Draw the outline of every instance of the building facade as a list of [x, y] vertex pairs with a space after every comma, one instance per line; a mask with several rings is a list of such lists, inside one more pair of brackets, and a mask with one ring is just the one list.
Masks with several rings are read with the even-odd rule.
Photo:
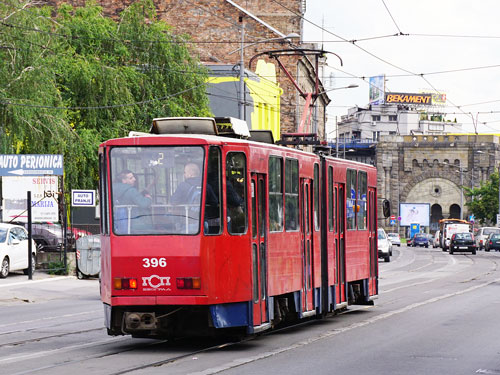
[[[409, 135], [405, 136], [385, 136], [381, 138], [376, 147], [376, 162], [378, 173], [378, 200], [389, 199], [394, 216], [400, 216], [399, 208], [401, 203], [424, 203], [430, 205], [430, 227], [423, 229], [428, 232], [432, 232], [438, 229], [438, 220], [445, 218], [460, 218], [467, 219], [470, 215], [465, 204], [469, 199], [463, 193], [463, 187], [478, 187], [482, 183], [488, 180], [490, 175], [500, 166], [500, 137], [495, 135]], [[388, 219], [384, 219], [381, 211], [379, 211], [379, 225], [391, 231], [398, 230], [394, 226], [390, 227]], [[405, 228], [400, 228], [401, 233], [405, 234]], [[491, 208], [496, 211], [498, 207]]]

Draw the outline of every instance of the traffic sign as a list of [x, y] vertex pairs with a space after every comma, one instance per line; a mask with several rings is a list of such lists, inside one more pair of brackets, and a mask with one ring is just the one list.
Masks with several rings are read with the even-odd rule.
[[63, 175], [63, 154], [4, 154], [0, 156], [0, 176], [33, 176], [56, 175]]
[[94, 190], [73, 190], [71, 191], [72, 195], [72, 206], [75, 207], [94, 207], [96, 204], [96, 191]]

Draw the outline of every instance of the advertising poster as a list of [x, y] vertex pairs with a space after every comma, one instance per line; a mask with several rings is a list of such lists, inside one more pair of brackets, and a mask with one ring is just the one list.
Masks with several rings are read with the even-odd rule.
[[384, 104], [385, 86], [385, 78], [384, 74], [379, 76], [369, 77], [369, 104]]
[[30, 176], [7, 176], [2, 178], [3, 197], [2, 214], [2, 221], [7, 222], [12, 220], [16, 222], [27, 222], [27, 192], [31, 190], [32, 208], [32, 222], [50, 222], [55, 223], [59, 221], [58, 196], [58, 176], [52, 176], [38, 177]]
[[410, 226], [413, 224], [418, 224], [422, 227], [423, 226], [428, 227], [430, 224], [430, 204], [426, 203], [400, 203], [400, 213], [401, 219], [400, 226]]

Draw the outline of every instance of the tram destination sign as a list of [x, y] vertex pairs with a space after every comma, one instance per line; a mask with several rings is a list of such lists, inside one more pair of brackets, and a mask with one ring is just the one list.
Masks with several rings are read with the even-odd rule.
[[63, 155], [59, 154], [0, 154], [0, 176], [32, 176], [55, 175], [63, 175]]

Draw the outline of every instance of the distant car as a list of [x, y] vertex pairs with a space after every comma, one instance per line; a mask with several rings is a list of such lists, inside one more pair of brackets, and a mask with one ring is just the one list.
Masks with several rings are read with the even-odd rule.
[[469, 232], [464, 232], [458, 233], [453, 234], [450, 241], [449, 251], [450, 255], [457, 251], [469, 251], [473, 253], [471, 254], [476, 254], [476, 246], [473, 234]]
[[426, 234], [424, 233], [418, 233], [414, 235], [414, 236], [411, 243], [413, 247], [418, 247], [416, 246], [424, 247], [428, 248], [429, 244], [429, 240]]
[[[60, 224], [48, 222], [46, 223], [32, 223], [32, 237], [36, 243], [39, 250], [48, 251], [58, 251], [62, 249], [63, 243], [63, 228]], [[91, 233], [81, 229], [75, 228], [68, 228], [66, 232], [67, 244], [68, 248], [73, 248], [77, 239]]]
[[390, 242], [384, 229], [380, 228], [378, 230], [378, 257], [380, 258], [384, 258], [385, 263], [386, 262], [390, 262], [390, 255], [392, 251], [392, 247], [391, 242]]
[[[6, 278], [11, 271], [15, 271], [22, 270], [25, 274], [29, 274], [28, 239], [28, 233], [24, 227], [16, 225], [0, 223], [0, 259], [1, 263], [0, 268], [0, 278]], [[31, 255], [32, 259], [32, 270], [34, 273], [36, 262], [36, 245], [34, 241], [32, 243], [32, 251]]]
[[435, 232], [432, 242], [433, 248], [436, 248], [440, 246], [440, 240], [439, 238], [440, 232], [439, 230]]
[[387, 233], [387, 236], [392, 245], [396, 245], [396, 246], [400, 247], [401, 245], [400, 235], [397, 233]]
[[500, 234], [495, 233], [491, 233], [488, 237], [484, 244], [484, 250], [488, 252], [492, 250], [500, 251]]
[[488, 239], [489, 235], [493, 233], [498, 234], [500, 234], [500, 228], [494, 227], [482, 227], [477, 230], [475, 237], [475, 240], [476, 246], [478, 250], [482, 250], [485, 249], [486, 240]]

